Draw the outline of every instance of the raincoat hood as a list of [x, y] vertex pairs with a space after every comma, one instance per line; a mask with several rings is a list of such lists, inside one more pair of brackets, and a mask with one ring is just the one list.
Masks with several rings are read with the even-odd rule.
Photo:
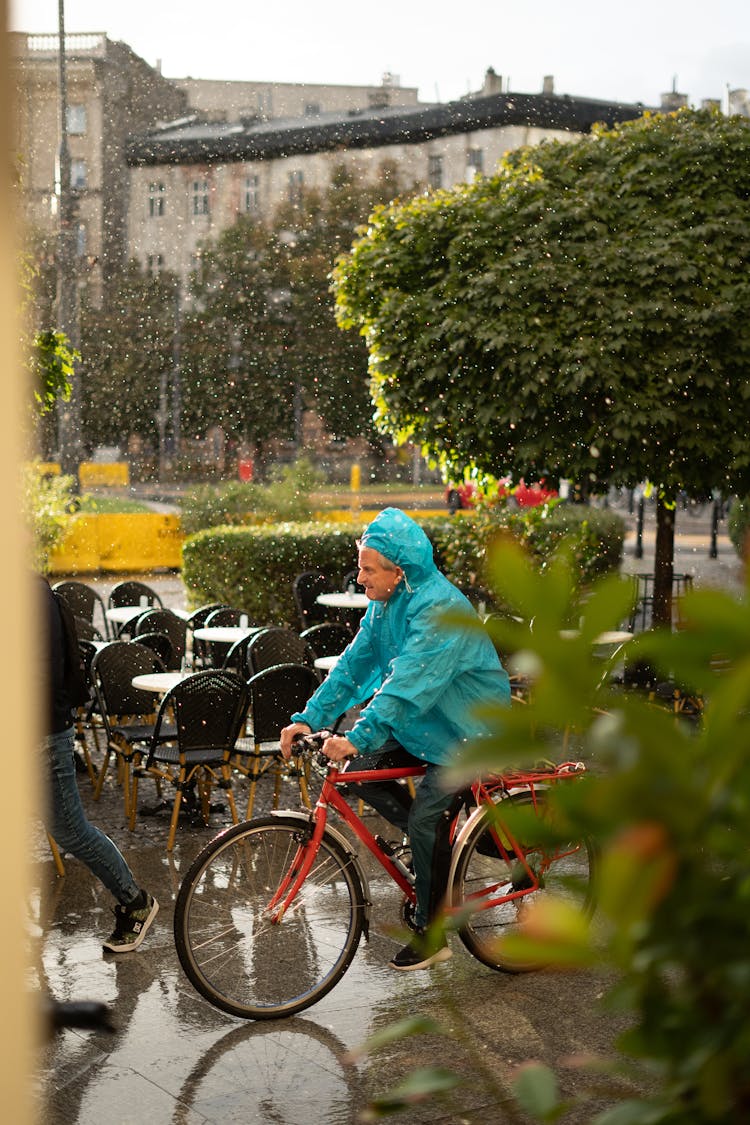
[[396, 508], [386, 508], [378, 514], [365, 531], [360, 541], [360, 546], [372, 549], [402, 569], [410, 586], [415, 588], [437, 571], [434, 559], [432, 546], [427, 536], [420, 526], [402, 511]]

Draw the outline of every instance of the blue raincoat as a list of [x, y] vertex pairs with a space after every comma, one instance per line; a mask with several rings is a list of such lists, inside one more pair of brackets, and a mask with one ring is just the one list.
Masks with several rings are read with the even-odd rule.
[[404, 577], [387, 602], [370, 602], [357, 634], [303, 710], [291, 718], [308, 724], [314, 731], [330, 727], [348, 708], [370, 701], [346, 736], [361, 754], [378, 750], [390, 739], [395, 739], [414, 756], [434, 764], [445, 764], [460, 741], [487, 733], [472, 711], [476, 705], [490, 700], [510, 702], [509, 680], [489, 638], [484, 633], [460, 631], [439, 622], [439, 615], [447, 609], [474, 612], [468, 600], [435, 566], [432, 545], [420, 526], [399, 509], [386, 508], [372, 521], [361, 540], [361, 546], [373, 549], [404, 570]]

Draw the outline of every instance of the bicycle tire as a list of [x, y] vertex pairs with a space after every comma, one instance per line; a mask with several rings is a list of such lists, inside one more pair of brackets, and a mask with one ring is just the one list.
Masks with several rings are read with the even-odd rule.
[[[536, 870], [544, 868], [544, 877], [538, 889], [511, 901], [502, 898], [503, 894], [518, 888], [526, 874], [515, 857], [502, 858], [490, 832], [493, 822], [489, 811], [477, 821], [475, 828], [463, 843], [456, 859], [451, 895], [454, 907], [458, 907], [492, 887], [502, 888], [498, 904], [473, 911], [459, 929], [461, 940], [472, 955], [490, 968], [509, 973], [527, 972], [543, 967], [539, 962], [525, 962], [510, 956], [502, 949], [500, 939], [515, 929], [524, 908], [547, 894], [562, 895], [581, 903], [588, 914], [593, 913], [592, 877], [595, 853], [589, 840], [556, 848], [557, 858], [553, 858], [540, 847], [523, 844], [526, 863]], [[530, 793], [520, 792], [508, 796], [501, 804], [534, 807]], [[545, 804], [544, 795], [536, 792], [536, 816], [543, 815]]]
[[300, 846], [309, 838], [309, 823], [301, 817], [270, 816], [233, 826], [210, 842], [194, 860], [181, 884], [175, 904], [174, 935], [179, 962], [194, 988], [214, 1006], [237, 1017], [258, 1020], [291, 1016], [311, 1006], [332, 989], [345, 973], [356, 951], [363, 928], [366, 908], [361, 880], [352, 859], [337, 840], [326, 832], [312, 868], [294, 902], [281, 921], [272, 922], [263, 912]]

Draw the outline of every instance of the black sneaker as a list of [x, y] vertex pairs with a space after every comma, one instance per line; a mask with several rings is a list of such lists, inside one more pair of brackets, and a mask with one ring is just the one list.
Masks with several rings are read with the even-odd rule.
[[452, 956], [452, 952], [445, 942], [444, 936], [437, 939], [442, 943], [439, 948], [435, 949], [435, 940], [426, 935], [424, 929], [416, 932], [415, 937], [395, 955], [389, 963], [389, 967], [401, 971], [409, 971], [428, 968], [436, 964], [446, 961]]
[[115, 906], [115, 928], [112, 934], [103, 944], [103, 948], [108, 951], [118, 953], [131, 952], [139, 947], [158, 912], [159, 908], [158, 902], [151, 895], [145, 894], [145, 906], [130, 909], [121, 905]]

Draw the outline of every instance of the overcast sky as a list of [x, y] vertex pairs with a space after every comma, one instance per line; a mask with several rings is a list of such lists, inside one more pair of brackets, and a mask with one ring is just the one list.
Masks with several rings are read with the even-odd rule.
[[[554, 75], [556, 92], [594, 98], [659, 105], [660, 95], [676, 86], [696, 106], [706, 97], [725, 99], [727, 88], [750, 88], [750, 0], [631, 0], [626, 4], [603, 0], [462, 0], [379, 0], [378, 4], [354, 0], [264, 0], [258, 4], [242, 0], [65, 0], [65, 32], [97, 31], [123, 41], [153, 66], [159, 61], [166, 77], [377, 85], [386, 71], [398, 76], [402, 86], [418, 87], [420, 99], [447, 101], [479, 88], [489, 65], [517, 92], [540, 92], [544, 75]], [[11, 0], [11, 29], [32, 32], [56, 32], [58, 25], [58, 0]]]

